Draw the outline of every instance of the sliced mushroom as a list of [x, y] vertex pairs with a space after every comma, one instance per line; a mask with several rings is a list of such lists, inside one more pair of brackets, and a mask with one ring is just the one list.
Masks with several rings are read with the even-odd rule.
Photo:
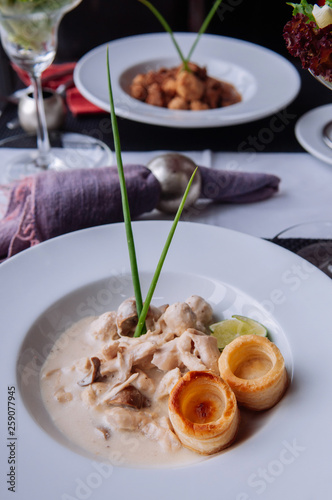
[[146, 407], [150, 405], [150, 403], [148, 399], [144, 397], [140, 391], [134, 387], [130, 385], [119, 392], [111, 399], [107, 400], [107, 404], [111, 406], [118, 406], [139, 409]]
[[98, 379], [98, 378], [100, 374], [100, 359], [97, 357], [93, 357], [89, 360], [91, 361], [91, 367], [89, 371], [82, 380], [78, 382], [78, 385], [82, 386], [86, 386], [91, 384]]
[[119, 307], [117, 311], [116, 324], [117, 322], [118, 334], [121, 336], [133, 336], [137, 324], [138, 318], [136, 306], [136, 302], [134, 298], [130, 298], [122, 302]]
[[101, 426], [97, 427], [96, 426], [96, 431], [97, 430], [102, 433], [103, 436], [105, 440], [108, 440], [110, 438], [111, 434], [109, 429], [105, 427]]

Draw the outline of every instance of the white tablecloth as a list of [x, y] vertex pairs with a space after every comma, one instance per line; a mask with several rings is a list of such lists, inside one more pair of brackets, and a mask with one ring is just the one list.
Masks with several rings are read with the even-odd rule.
[[[208, 205], [200, 203], [186, 215], [187, 220], [221, 226], [264, 238], [271, 238], [287, 227], [304, 222], [322, 220], [332, 220], [332, 166], [321, 161], [306, 153], [215, 153], [208, 150], [199, 152], [183, 152], [200, 165], [213, 168], [255, 172], [273, 173], [281, 178], [280, 191], [268, 200], [250, 204], [234, 204]], [[149, 160], [163, 152], [159, 151], [150, 152], [123, 152], [123, 164], [135, 163], [146, 165]], [[3, 189], [0, 193], [0, 216], [4, 214], [8, 196]], [[171, 218], [156, 211], [141, 217], [147, 219], [160, 219]], [[1, 167], [10, 151], [1, 150], [0, 183], [1, 184]]]

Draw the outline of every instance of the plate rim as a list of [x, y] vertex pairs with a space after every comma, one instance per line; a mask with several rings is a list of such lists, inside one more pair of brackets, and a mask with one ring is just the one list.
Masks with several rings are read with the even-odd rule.
[[[140, 108], [136, 113], [134, 109], [137, 105], [134, 99], [125, 93], [118, 84], [119, 74], [116, 67], [111, 74], [116, 113], [121, 117], [147, 124], [178, 128], [206, 128], [236, 125], [253, 121], [272, 115], [284, 108], [295, 99], [301, 89], [301, 80], [300, 75], [295, 66], [288, 59], [266, 47], [245, 40], [213, 34], [202, 34], [201, 45], [209, 40], [218, 43], [229, 43], [234, 47], [242, 49], [246, 47], [250, 50], [271, 58], [276, 63], [280, 63], [287, 71], [288, 81], [293, 80], [287, 86], [288, 97], [279, 97], [279, 102], [275, 103], [271, 98], [268, 108], [262, 109], [244, 110], [239, 116], [231, 114], [227, 116], [220, 115], [217, 110], [201, 111], [201, 116], [205, 115], [209, 119], [195, 120], [189, 118], [190, 111], [177, 112], [176, 118], [168, 112], [171, 110], [163, 109], [151, 110], [152, 106], [147, 105], [146, 112], [139, 100]], [[98, 46], [89, 51], [77, 62], [74, 72], [74, 81], [77, 88], [84, 97], [105, 111], [110, 111], [108, 102], [86, 87], [81, 78], [82, 68], [101, 52], [106, 51], [107, 46], [111, 50], [118, 50], [126, 44], [144, 43], [148, 40], [152, 41], [156, 38], [164, 43], [168, 43], [169, 34], [164, 32], [157, 32], [130, 36], [116, 39]], [[186, 32], [174, 32], [175, 37], [194, 40], [195, 34]], [[126, 103], [121, 107], [121, 102], [125, 97]], [[144, 62], [148, 59], [148, 55], [144, 55]], [[225, 113], [230, 111], [226, 108], [222, 108]], [[233, 106], [241, 105], [243, 110], [243, 102]], [[272, 72], [276, 65], [272, 64]], [[157, 115], [161, 112], [162, 116]]]
[[[11, 274], [16, 273], [16, 268], [20, 269], [23, 264], [32, 263], [32, 261], [43, 269], [50, 269], [52, 253], [56, 259], [71, 258], [71, 256], [65, 255], [69, 248], [74, 255], [82, 241], [91, 241], [92, 247], [97, 247], [103, 241], [103, 237], [108, 236], [113, 227], [124, 233], [124, 223], [112, 224], [85, 229], [54, 238], [22, 252], [3, 263], [0, 267], [0, 278], [7, 273]], [[21, 443], [30, 443], [31, 446], [36, 443], [35, 439], [37, 435], [41, 455], [37, 458], [43, 460], [43, 452], [52, 451], [46, 464], [39, 462], [39, 478], [43, 471], [51, 470], [51, 465], [56, 465], [59, 472], [52, 480], [54, 483], [58, 481], [57, 476], [65, 471], [65, 463], [72, 463], [75, 456], [72, 472], [73, 477], [88, 477], [88, 474], [93, 472], [91, 461], [74, 454], [56, 443], [40, 429], [34, 427], [34, 431], [29, 437], [25, 431], [27, 430], [26, 424], [21, 421], [21, 433], [20, 437]], [[239, 251], [241, 255], [247, 251], [251, 252], [256, 249], [257, 245], [263, 248], [271, 250], [271, 253], [282, 257], [282, 268], [285, 263], [287, 270], [290, 263], [304, 263], [303, 259], [293, 254], [287, 250], [263, 239], [233, 230], [210, 225], [191, 222], [180, 222], [176, 234], [183, 229], [184, 232], [189, 231], [192, 238], [197, 238], [197, 231], [201, 228], [205, 235], [213, 233], [222, 243], [226, 241], [226, 246], [229, 245], [228, 238], [233, 238], [232, 246], [238, 246], [239, 244], [248, 243], [247, 247], [242, 247]], [[233, 460], [235, 450], [231, 449], [228, 453], [196, 465], [178, 469], [156, 470], [145, 470], [137, 469], [137, 475], [142, 483], [152, 476], [156, 481], [161, 480], [167, 480], [171, 470], [171, 475], [175, 482], [168, 486], [179, 492], [186, 481], [195, 481], [201, 479], [202, 485], [206, 492], [206, 485], [203, 478], [216, 477], [221, 463], [225, 465], [224, 461], [229, 455], [230, 461]], [[276, 447], [269, 451], [266, 446], [260, 458], [264, 463], [274, 463], [275, 453], [284, 450], [283, 443], [286, 442], [290, 447], [294, 439], [294, 428], [289, 431], [286, 429], [281, 431], [284, 440], [276, 443]], [[295, 383], [291, 393], [292, 397], [280, 402], [280, 411], [283, 416], [290, 408], [297, 413], [303, 407], [299, 401], [297, 383]], [[134, 236], [138, 234], [143, 227], [145, 235], [148, 228], [151, 232], [151, 226], [159, 227], [166, 236], [167, 230], [171, 225], [171, 221], [138, 221], [133, 223], [134, 231]], [[317, 281], [321, 288], [331, 290], [332, 284], [331, 280], [319, 270], [307, 263], [307, 268], [311, 270], [314, 283]], [[243, 461], [247, 463], [242, 472], [246, 480], [250, 476], [251, 464], [255, 463], [251, 451], [246, 442], [241, 447], [243, 450]], [[273, 493], [264, 495], [265, 500], [280, 498], [279, 492], [283, 490], [284, 482], [280, 481], [274, 485]], [[112, 479], [115, 485], [120, 481], [125, 480], [128, 469], [124, 468], [117, 468]], [[231, 493], [241, 495], [241, 491], [237, 489], [237, 485], [233, 481], [238, 475], [238, 471], [235, 471], [236, 475], [228, 480], [226, 486]], [[105, 492], [110, 490], [106, 480], [104, 484], [97, 490], [95, 498], [104, 498]], [[23, 278], [27, 280], [34, 275], [34, 269], [30, 269], [25, 265]], [[314, 295], [314, 290], [308, 290], [308, 283], [304, 281], [302, 290], [307, 294], [309, 293], [309, 297]], [[138, 494], [137, 499], [142, 500], [145, 498], [154, 498], [155, 491], [150, 491], [151, 495], [147, 494], [142, 497]], [[18, 404], [17, 408], [21, 420], [26, 413], [21, 405]], [[20, 500], [32, 500], [33, 496], [31, 497], [24, 492], [23, 496], [15, 495]], [[281, 432], [275, 418], [272, 426], [276, 434]], [[169, 499], [169, 491], [165, 487], [165, 495], [161, 494], [160, 499], [165, 500]], [[1, 389], [0, 393], [3, 394], [8, 379], [1, 381]], [[303, 376], [307, 384], [306, 374], [301, 373], [302, 367], [297, 367], [295, 358], [295, 365], [298, 372]], [[61, 456], [64, 457], [63, 463], [58, 463], [58, 453], [61, 448]], [[290, 294], [291, 304], [297, 303], [295, 294]], [[215, 499], [219, 498], [214, 490], [211, 490], [211, 498]], [[193, 466], [197, 474], [197, 479], [192, 479], [192, 473]], [[269, 434], [264, 431], [261, 435], [262, 438], [269, 439]], [[317, 447], [317, 435], [313, 436], [313, 444]], [[298, 467], [302, 470], [303, 463], [299, 460], [297, 460]], [[330, 366], [323, 368], [332, 374], [332, 367]], [[56, 496], [49, 495], [48, 499], [53, 500], [60, 498]], [[20, 448], [20, 459], [22, 464], [23, 450]], [[297, 421], [296, 424], [297, 429], [301, 428], [301, 422]], [[323, 446], [326, 446], [327, 439], [332, 441], [331, 437], [324, 440]], [[58, 255], [58, 249], [62, 247], [61, 251], [64, 255]], [[7, 344], [13, 343], [13, 339], [8, 338]], [[0, 291], [0, 297], [6, 297], [5, 293]], [[295, 472], [295, 466], [289, 469], [292, 473]], [[29, 289], [29, 282], [25, 281], [26, 288]], [[309, 315], [310, 311], [304, 311], [304, 315]], [[4, 358], [4, 349], [1, 353], [1, 358]], [[195, 499], [200, 497], [202, 493], [198, 493]], [[7, 303], [11, 298], [13, 296], [8, 296]], [[283, 475], [284, 478], [287, 482], [287, 475]], [[41, 278], [45, 281], [48, 276]], [[304, 390], [308, 391], [308, 384]], [[83, 251], [83, 256], [88, 250]], [[89, 270], [84, 271], [89, 275]], [[254, 491], [249, 489], [249, 492], [254, 493]], [[330, 316], [327, 310], [326, 316]], [[133, 469], [129, 473], [134, 474]], [[4, 433], [3, 427], [0, 432]], [[99, 267], [100, 263], [94, 265]], [[301, 447], [304, 443], [300, 441]], [[23, 476], [23, 471], [21, 470], [21, 476]], [[310, 382], [317, 384], [317, 381]], [[246, 498], [243, 493], [242, 498]], [[9, 314], [5, 311], [4, 315]], [[325, 487], [322, 481], [322, 487]], [[16, 317], [13, 322], [17, 321]], [[56, 452], [54, 456], [52, 452]], [[38, 483], [38, 487], [42, 486]]]
[[[327, 146], [324, 141], [322, 136], [318, 135], [322, 133], [323, 128], [332, 118], [325, 119], [325, 114], [329, 111], [331, 112], [330, 117], [332, 116], [332, 104], [325, 104], [312, 109], [303, 114], [297, 121], [295, 125], [295, 135], [300, 145], [310, 154], [326, 164], [332, 165], [332, 149]], [[323, 113], [324, 119], [319, 116], [321, 111]], [[310, 129], [311, 133], [308, 133]]]

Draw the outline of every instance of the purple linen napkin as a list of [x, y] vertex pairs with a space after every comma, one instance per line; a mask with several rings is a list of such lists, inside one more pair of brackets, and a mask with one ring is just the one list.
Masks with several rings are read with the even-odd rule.
[[[120, 186], [116, 166], [95, 169], [84, 169], [58, 172], [50, 171], [26, 178], [14, 184], [10, 196], [10, 200], [5, 216], [0, 222], [0, 261], [50, 238], [77, 230], [99, 225], [122, 221], [123, 217]], [[278, 190], [280, 179], [273, 175], [217, 170], [199, 166], [202, 180], [201, 198], [211, 199], [213, 202], [236, 203], [260, 201], [269, 197]], [[138, 165], [129, 165], [124, 167], [131, 215], [133, 219], [154, 209], [158, 204], [161, 192], [160, 184], [148, 168]]]
[[[8, 208], [4, 218], [0, 222], [0, 259], [8, 257], [48, 239], [76, 230], [123, 220], [121, 194], [117, 168], [112, 166], [107, 168], [73, 170], [59, 172], [51, 171], [39, 174], [33, 177], [28, 177], [16, 183], [11, 192]], [[125, 168], [125, 174], [130, 210], [133, 218], [152, 210], [158, 202], [161, 190], [159, 183], [149, 170], [145, 167], [133, 165]]]
[[278, 191], [280, 180], [278, 177], [271, 174], [257, 173], [252, 173], [237, 171], [218, 170], [205, 167], [199, 167], [202, 181], [201, 198], [205, 198], [210, 199], [215, 202], [232, 203], [247, 203], [261, 201], [268, 198]]

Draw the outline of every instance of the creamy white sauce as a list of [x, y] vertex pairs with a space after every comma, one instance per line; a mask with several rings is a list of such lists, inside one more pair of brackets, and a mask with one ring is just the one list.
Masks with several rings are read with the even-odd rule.
[[[148, 436], [141, 430], [118, 430], [108, 415], [114, 411], [114, 407], [106, 404], [90, 404], [88, 395], [92, 393], [92, 386], [81, 387], [78, 382], [83, 379], [87, 372], [85, 362], [93, 356], [99, 356], [105, 346], [111, 344], [115, 340], [110, 340], [102, 334], [94, 334], [94, 325], [96, 325], [96, 317], [83, 319], [64, 332], [55, 344], [44, 364], [41, 371], [40, 383], [43, 402], [55, 425], [69, 440], [101, 460], [108, 461], [116, 465], [139, 467], [152, 467], [185, 465], [202, 460], [202, 456], [182, 446], [172, 431], [176, 445], [171, 449], [167, 449], [167, 438], [166, 443], [148, 426], [143, 429], [149, 429]], [[142, 411], [150, 415], [156, 415], [158, 420], [164, 416], [164, 421], [168, 421], [168, 396], [158, 401], [153, 398], [149, 392], [147, 396], [152, 405], [141, 410], [130, 409], [125, 411], [137, 413]], [[158, 391], [158, 383], [166, 373], [154, 367], [149, 360], [144, 371], [156, 386], [156, 394]], [[116, 336], [116, 340], [121, 340]]]

